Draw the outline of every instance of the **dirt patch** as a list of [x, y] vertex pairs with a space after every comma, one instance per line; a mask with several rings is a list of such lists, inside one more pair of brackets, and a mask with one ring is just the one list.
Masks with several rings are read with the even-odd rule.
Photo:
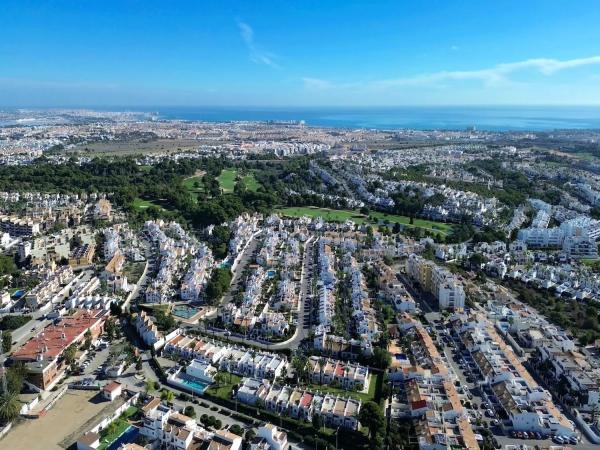
[[96, 397], [98, 393], [93, 391], [77, 391], [69, 390], [53, 407], [46, 415], [38, 419], [26, 420], [14, 427], [0, 442], [0, 448], [15, 450], [63, 450], [71, 445], [86, 431], [100, 421], [108, 412], [116, 410], [117, 404], [104, 401], [97, 401]]

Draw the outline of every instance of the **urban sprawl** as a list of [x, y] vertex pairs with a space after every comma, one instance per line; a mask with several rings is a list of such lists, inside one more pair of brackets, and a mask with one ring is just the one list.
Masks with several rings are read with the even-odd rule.
[[0, 112], [0, 449], [172, 449], [251, 450], [317, 449], [590, 449], [600, 445], [600, 131], [509, 132], [336, 129], [313, 127], [303, 122], [211, 122], [162, 120], [159, 114], [78, 110], [20, 110]]

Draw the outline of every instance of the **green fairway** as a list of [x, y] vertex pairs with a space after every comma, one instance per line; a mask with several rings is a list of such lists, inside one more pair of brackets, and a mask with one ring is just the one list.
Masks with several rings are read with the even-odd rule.
[[224, 169], [221, 173], [217, 179], [219, 182], [220, 186], [224, 193], [228, 193], [233, 192], [236, 182], [237, 170], [231, 169]]
[[452, 225], [445, 223], [421, 219], [413, 218], [413, 224], [410, 224], [410, 217], [373, 211], [370, 212], [370, 216], [383, 221], [387, 220], [392, 223], [399, 223], [404, 225], [422, 228], [447, 234], [451, 231]]
[[193, 176], [187, 178], [183, 180], [183, 185], [187, 191], [191, 193], [197, 201], [200, 195], [204, 193], [204, 186], [202, 180], [202, 176]]
[[259, 182], [258, 182], [254, 176], [254, 174], [248, 174], [250, 175], [245, 175], [242, 179], [247, 189], [247, 190], [251, 191], [256, 192], [260, 186]]
[[200, 176], [193, 176], [183, 180], [183, 184], [185, 188], [191, 191], [202, 191], [203, 189], [202, 177]]
[[146, 209], [151, 206], [155, 206], [160, 207], [151, 201], [145, 200], [138, 197], [138, 198], [134, 199], [133, 204], [134, 209], [142, 210]]
[[[335, 210], [327, 208], [303, 207], [290, 207], [278, 209], [274, 211], [285, 216], [296, 217], [308, 216], [311, 217], [321, 217], [327, 221], [335, 221], [342, 222], [347, 220], [351, 220], [358, 224], [373, 223], [369, 218], [357, 211], [349, 210]], [[449, 234], [453, 225], [421, 219], [414, 219], [412, 224], [410, 224], [410, 217], [373, 211], [368, 215], [378, 221], [387, 221], [391, 223], [399, 223], [406, 226], [421, 228], [444, 235]]]
[[348, 210], [337, 210], [326, 208], [304, 207], [290, 207], [288, 208], [283, 208], [275, 210], [275, 212], [285, 216], [296, 217], [308, 216], [309, 217], [321, 217], [327, 221], [333, 221], [342, 222], [350, 219], [356, 223], [361, 224], [365, 222], [366, 218], [365, 216], [356, 211]]

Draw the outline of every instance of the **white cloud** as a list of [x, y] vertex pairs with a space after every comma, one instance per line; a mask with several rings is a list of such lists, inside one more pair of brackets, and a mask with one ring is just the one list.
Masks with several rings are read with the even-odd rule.
[[275, 60], [275, 56], [271, 53], [260, 48], [255, 42], [254, 35], [254, 31], [251, 26], [244, 22], [238, 21], [238, 25], [241, 37], [248, 49], [250, 60], [255, 63], [262, 64], [278, 69], [280, 68], [279, 64]]
[[303, 78], [304, 86], [309, 89], [316, 89], [320, 90], [333, 89], [365, 88], [372, 90], [385, 90], [397, 87], [428, 86], [442, 85], [446, 82], [461, 81], [478, 81], [489, 87], [511, 83], [510, 75], [517, 72], [534, 71], [545, 76], [549, 76], [561, 71], [579, 67], [600, 64], [600, 56], [591, 56], [591, 57], [566, 60], [560, 60], [545, 58], [530, 59], [511, 63], [504, 63], [485, 69], [458, 71], [444, 71], [415, 75], [417, 76], [361, 82], [342, 83], [340, 84], [325, 80], [314, 78]]

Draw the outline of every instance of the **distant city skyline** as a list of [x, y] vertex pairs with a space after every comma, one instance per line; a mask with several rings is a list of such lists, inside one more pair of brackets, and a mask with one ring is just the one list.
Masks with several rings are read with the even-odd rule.
[[144, 106], [211, 106], [322, 107], [477, 105], [600, 105], [600, 7], [590, 0], [567, 3], [560, 1], [451, 2], [439, 1], [418, 2], [382, 1], [373, 4], [357, 1], [290, 2], [286, 1], [171, 2], [154, 1], [54, 2], [6, 0], [3, 4], [3, 25], [0, 29], [0, 107], [37, 107], [133, 105]]

